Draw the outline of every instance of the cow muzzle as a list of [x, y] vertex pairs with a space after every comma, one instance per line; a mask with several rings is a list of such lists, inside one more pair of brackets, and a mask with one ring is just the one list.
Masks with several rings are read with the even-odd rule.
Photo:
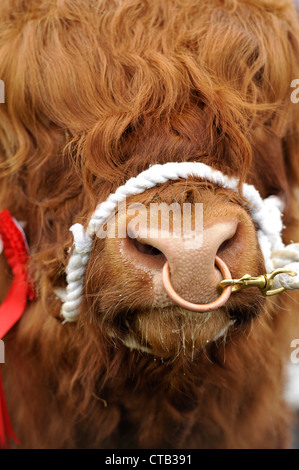
[[194, 312], [204, 312], [216, 310], [225, 304], [231, 294], [231, 286], [225, 287], [221, 295], [217, 290], [217, 286], [221, 280], [232, 278], [229, 268], [223, 259], [231, 259], [230, 250], [234, 251], [234, 244], [241, 244], [239, 229], [239, 223], [237, 219], [223, 221], [217, 220], [205, 227], [200, 237], [185, 231], [180, 238], [173, 236], [173, 233], [160, 231], [154, 236], [139, 236], [131, 229], [128, 237], [124, 243], [123, 254], [132, 260], [138, 270], [140, 266], [151, 275], [156, 295], [165, 299], [167, 294], [168, 302], [173, 302], [181, 307]]

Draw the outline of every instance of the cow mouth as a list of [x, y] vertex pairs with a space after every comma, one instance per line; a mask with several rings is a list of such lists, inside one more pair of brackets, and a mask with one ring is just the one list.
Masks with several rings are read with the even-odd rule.
[[[129, 349], [137, 351], [141, 353], [145, 353], [151, 355], [155, 355], [153, 348], [148, 344], [144, 344], [140, 342], [140, 340], [135, 337], [133, 333], [128, 332], [126, 335], [121, 338], [121, 343]], [[233, 327], [235, 323], [235, 320], [230, 320], [227, 325], [224, 326], [219, 332], [215, 334], [215, 336], [208, 340], [206, 340], [206, 343], [212, 343], [217, 341], [226, 337], [229, 329]], [[111, 337], [115, 337], [113, 333], [111, 333]]]
[[233, 328], [235, 321], [224, 308], [217, 311], [199, 315], [180, 308], [163, 309], [153, 309], [149, 312], [131, 312], [125, 316], [119, 316], [111, 329], [109, 334], [111, 338], [116, 339], [128, 349], [137, 351], [141, 353], [153, 355], [159, 357], [176, 357], [181, 354], [193, 356], [195, 352], [204, 349], [208, 344], [221, 340], [225, 341], [226, 337]]
[[229, 300], [226, 305], [214, 311], [203, 313], [192, 312], [178, 306], [157, 308], [157, 307], [121, 309], [111, 322], [107, 330], [114, 333], [109, 335], [114, 337], [117, 342], [130, 350], [158, 357], [169, 358], [175, 358], [182, 354], [192, 358], [196, 353], [204, 350], [213, 343], [218, 342], [227, 343], [232, 336], [245, 329], [256, 318], [260, 316], [264, 308], [265, 297], [257, 290], [249, 296], [245, 291], [235, 294]]
[[124, 346], [125, 346], [131, 350], [136, 350], [142, 353], [153, 354], [153, 351], [150, 345], [146, 345], [142, 344], [135, 338], [133, 334], [129, 333], [121, 339], [122, 342]]

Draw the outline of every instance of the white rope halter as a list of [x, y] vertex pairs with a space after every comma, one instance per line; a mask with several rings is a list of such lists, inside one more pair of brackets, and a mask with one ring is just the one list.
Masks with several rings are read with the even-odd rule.
[[[67, 289], [59, 289], [55, 291], [63, 302], [61, 313], [67, 323], [78, 320], [80, 302], [82, 297], [86, 267], [89, 260], [93, 242], [97, 232], [114, 212], [117, 206], [129, 196], [140, 194], [147, 190], [170, 180], [185, 179], [192, 177], [203, 179], [221, 187], [229, 189], [238, 193], [239, 178], [226, 176], [221, 172], [199, 162], [174, 162], [176, 163], [157, 164], [144, 171], [137, 176], [130, 179], [107, 198], [107, 200], [99, 204], [91, 217], [86, 231], [82, 225], [77, 223], [70, 228], [74, 236], [73, 249], [66, 269], [67, 279]], [[257, 228], [257, 236], [264, 259], [267, 273], [279, 267], [289, 268], [298, 274], [293, 278], [283, 273], [276, 277], [276, 287], [284, 287], [288, 289], [299, 289], [299, 243], [294, 243], [285, 247], [282, 241], [281, 234], [283, 227], [282, 222], [283, 202], [276, 196], [270, 196], [263, 200], [254, 186], [243, 183], [243, 195], [250, 203], [246, 205]]]

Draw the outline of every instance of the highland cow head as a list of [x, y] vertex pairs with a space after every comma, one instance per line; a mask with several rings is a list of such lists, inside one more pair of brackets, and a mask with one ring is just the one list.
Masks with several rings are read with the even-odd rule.
[[[100, 11], [92, 3], [79, 1], [58, 3], [50, 16], [41, 7], [27, 6], [15, 36], [14, 60], [9, 77], [5, 75], [9, 52], [3, 49], [1, 65], [6, 86], [10, 118], [2, 139], [3, 154], [10, 155], [18, 148], [13, 158], [2, 160], [7, 172], [14, 175], [9, 182], [10, 206], [18, 199], [14, 216], [26, 222], [33, 269], [46, 308], [52, 316], [59, 318], [61, 302], [54, 297], [58, 287], [65, 287], [65, 272], [72, 243], [69, 227], [76, 222], [87, 224], [94, 207], [128, 179], [156, 163], [199, 161], [240, 180], [239, 194], [194, 177], [165, 183], [127, 200], [127, 205], [142, 204], [146, 214], [142, 233], [132, 222], [137, 213], [123, 210], [118, 213], [117, 229], [126, 235], [122, 237], [96, 237], [87, 267], [79, 324], [103, 337], [100, 342], [112, 347], [125, 345], [162, 357], [175, 357], [182, 353], [192, 355], [220, 337], [239, 331], [260, 313], [265, 301], [258, 289], [236, 293], [218, 310], [206, 313], [193, 313], [176, 305], [165, 292], [162, 281], [162, 268], [168, 260], [173, 286], [179, 295], [189, 301], [203, 304], [211, 302], [219, 296], [217, 286], [222, 276], [214, 262], [217, 255], [224, 260], [235, 279], [247, 273], [257, 275], [266, 271], [253, 222], [242, 194], [242, 182], [254, 184], [262, 196], [279, 195], [285, 204], [285, 223], [290, 215], [290, 196], [296, 170], [294, 159], [296, 144], [295, 134], [297, 109], [292, 105], [288, 86], [297, 72], [296, 44], [293, 33], [296, 29], [293, 7], [287, 4], [280, 8], [273, 3], [261, 14], [256, 2], [234, 2], [234, 9], [225, 1], [184, 2], [184, 8], [176, 8], [171, 1], [156, 2], [154, 7], [146, 2], [102, 2]], [[150, 210], [154, 205], [162, 207], [162, 218], [150, 233]], [[202, 204], [202, 232], [195, 234], [195, 206]], [[184, 227], [182, 221], [184, 204], [191, 205], [189, 228]], [[167, 220], [172, 203], [181, 209], [171, 215], [169, 228], [162, 228], [161, 220]], [[8, 21], [11, 14], [2, 6], [4, 18]], [[192, 237], [193, 247], [186, 249], [186, 241]], [[173, 236], [178, 229], [181, 237]]]

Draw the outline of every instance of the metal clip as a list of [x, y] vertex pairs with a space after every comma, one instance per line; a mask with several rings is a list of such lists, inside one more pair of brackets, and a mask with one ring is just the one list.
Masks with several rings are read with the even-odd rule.
[[261, 291], [264, 296], [270, 296], [278, 294], [287, 290], [283, 287], [274, 289], [275, 276], [282, 273], [287, 274], [293, 277], [296, 276], [296, 272], [283, 268], [279, 268], [268, 274], [264, 274], [259, 276], [254, 277], [248, 274], [245, 275], [239, 279], [225, 279], [218, 284], [217, 288], [223, 288], [227, 286], [232, 286], [232, 292], [236, 292], [244, 289], [250, 287], [258, 287]]

